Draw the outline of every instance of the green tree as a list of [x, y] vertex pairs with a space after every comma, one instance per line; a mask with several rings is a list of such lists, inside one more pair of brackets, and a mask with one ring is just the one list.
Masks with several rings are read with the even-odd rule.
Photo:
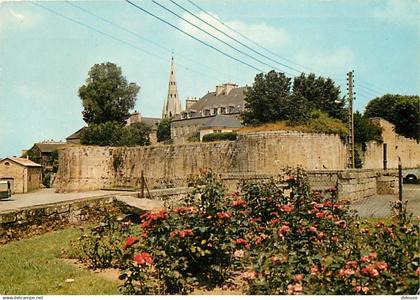
[[370, 118], [375, 117], [381, 117], [394, 124], [396, 133], [409, 138], [420, 139], [420, 96], [395, 95], [387, 94], [385, 95], [371, 100], [366, 107], [365, 111], [365, 115]]
[[246, 91], [245, 103], [246, 110], [243, 114], [243, 121], [247, 124], [257, 124], [281, 120], [285, 120], [287, 117], [287, 111], [288, 97], [290, 96], [291, 80], [282, 73], [278, 73], [274, 71], [270, 71], [265, 75], [261, 73], [256, 75], [253, 86]]
[[382, 142], [382, 128], [372, 123], [367, 116], [361, 114], [361, 113], [357, 111], [354, 114], [354, 131], [355, 143], [361, 144], [363, 149], [365, 149], [366, 143], [370, 141], [374, 140], [378, 142]]
[[345, 103], [344, 99], [340, 98], [340, 88], [329, 78], [317, 77], [312, 73], [308, 75], [302, 74], [294, 78], [293, 85], [293, 94], [303, 96], [310, 104], [312, 109], [320, 110], [327, 113], [330, 117], [346, 121], [346, 110], [344, 107]]
[[79, 96], [82, 100], [83, 108], [83, 120], [89, 124], [99, 124], [109, 122], [117, 122], [123, 124], [129, 116], [129, 110], [134, 108], [137, 94], [140, 88], [134, 83], [128, 83], [126, 79], [122, 74], [121, 68], [111, 62], [96, 64], [89, 70], [88, 77], [84, 85], [79, 88]]
[[126, 127], [117, 122], [108, 122], [100, 124], [93, 124], [87, 127], [83, 132], [81, 136], [81, 143], [85, 145], [114, 146], [125, 146], [148, 145], [150, 144], [149, 136], [151, 131], [150, 127], [143, 123], [136, 123]]
[[163, 119], [162, 119], [158, 126], [157, 131], [157, 141], [160, 142], [165, 141], [169, 141], [171, 138], [171, 121], [169, 118], [165, 118]]

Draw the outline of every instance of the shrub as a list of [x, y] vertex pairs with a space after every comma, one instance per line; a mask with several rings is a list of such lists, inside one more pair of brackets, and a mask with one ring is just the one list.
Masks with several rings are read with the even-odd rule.
[[[238, 192], [227, 195], [220, 179], [210, 172], [205, 172], [198, 177], [191, 178], [192, 192], [182, 200], [180, 206], [143, 214], [136, 234], [122, 230], [124, 240], [119, 233], [113, 238], [95, 232], [88, 253], [91, 261], [95, 255], [102, 257], [96, 265], [108, 265], [110, 261], [124, 269], [120, 276], [124, 283], [124, 292], [128, 294], [186, 294], [195, 288], [232, 285], [245, 283], [248, 294], [415, 294], [418, 285], [419, 263], [417, 254], [419, 222], [399, 216], [399, 220], [386, 225], [382, 222], [374, 224], [360, 220], [349, 208], [347, 201], [338, 201], [335, 187], [322, 193], [310, 189], [305, 173], [299, 169], [295, 171], [290, 170], [283, 176], [264, 181], [243, 181]], [[114, 235], [111, 230], [108, 236]]]
[[150, 127], [142, 123], [136, 123], [127, 127], [115, 122], [108, 122], [101, 124], [91, 124], [84, 130], [81, 136], [81, 143], [84, 145], [115, 146], [126, 146], [145, 145], [149, 145], [150, 143], [149, 135], [151, 131]]
[[308, 126], [309, 131], [313, 132], [322, 133], [333, 134], [337, 134], [344, 140], [348, 137], [348, 129], [346, 125], [341, 121], [330, 117], [325, 113], [318, 111], [313, 112], [310, 120], [307, 126]]
[[236, 140], [237, 137], [237, 133], [235, 132], [220, 132], [218, 133], [213, 133], [207, 134], [203, 136], [203, 142], [208, 142], [224, 140]]

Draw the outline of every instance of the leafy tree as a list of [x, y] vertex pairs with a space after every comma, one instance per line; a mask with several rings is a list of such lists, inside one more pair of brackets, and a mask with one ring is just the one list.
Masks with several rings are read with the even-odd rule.
[[310, 104], [312, 109], [320, 110], [327, 113], [330, 117], [346, 121], [346, 109], [344, 108], [345, 100], [340, 98], [340, 88], [329, 78], [317, 77], [312, 73], [308, 75], [302, 74], [294, 78], [293, 85], [293, 95], [299, 95], [307, 99]]
[[395, 95], [387, 94], [381, 97], [378, 97], [370, 101], [366, 107], [365, 114], [368, 117], [381, 117], [394, 124], [396, 133], [400, 134], [406, 137], [411, 138], [420, 139], [420, 96], [415, 96]]
[[361, 113], [357, 111], [354, 114], [354, 131], [355, 143], [361, 144], [363, 150], [365, 147], [367, 142], [374, 140], [378, 142], [382, 142], [382, 128], [372, 123], [367, 116], [361, 114]]
[[150, 127], [142, 123], [136, 123], [126, 127], [117, 122], [108, 122], [100, 124], [93, 124], [87, 127], [83, 132], [81, 136], [81, 143], [85, 145], [114, 146], [126, 146], [145, 145], [149, 145], [150, 143], [149, 135], [151, 131]]
[[158, 142], [167, 141], [171, 139], [171, 125], [170, 127], [171, 120], [168, 118], [164, 118], [159, 124], [157, 130], [157, 140]]
[[90, 69], [86, 82], [79, 90], [79, 96], [82, 100], [83, 106], [83, 120], [89, 124], [99, 124], [109, 122], [117, 122], [123, 124], [129, 116], [129, 110], [134, 108], [137, 94], [140, 88], [134, 83], [128, 83], [126, 79], [122, 74], [121, 68], [111, 62], [96, 64]]
[[307, 99], [299, 95], [292, 95], [286, 98], [285, 105], [285, 113], [289, 124], [293, 125], [304, 124], [308, 122], [311, 116], [311, 108], [310, 104]]
[[246, 103], [245, 105], [246, 110], [243, 114], [244, 123], [249, 124], [257, 124], [280, 120], [284, 120], [287, 118], [286, 109], [287, 111], [288, 97], [290, 96], [291, 80], [282, 73], [278, 73], [274, 71], [270, 71], [265, 75], [261, 73], [256, 75], [253, 86], [247, 90], [245, 99]]

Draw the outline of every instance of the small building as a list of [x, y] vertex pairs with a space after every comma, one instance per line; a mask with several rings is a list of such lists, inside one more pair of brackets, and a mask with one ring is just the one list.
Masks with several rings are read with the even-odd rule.
[[200, 141], [202, 141], [204, 135], [214, 133], [230, 132], [234, 132], [238, 130], [238, 129], [242, 127], [241, 121], [237, 118], [229, 116], [223, 115], [217, 115], [213, 117], [208, 119], [199, 129], [200, 137]]
[[86, 127], [83, 127], [81, 128], [66, 138], [67, 145], [68, 144], [80, 144], [80, 139], [82, 134]]
[[36, 143], [28, 150], [32, 153], [32, 157], [31, 157], [33, 161], [39, 164], [43, 167], [44, 171], [52, 171], [53, 167], [54, 159], [54, 152], [55, 152], [61, 147], [65, 145], [66, 144], [62, 142], [48, 141], [44, 141], [42, 142]]
[[40, 188], [42, 183], [42, 166], [30, 160], [23, 158], [12, 157], [8, 157], [0, 160], [0, 180], [8, 180], [11, 184], [12, 190], [12, 194], [17, 193], [26, 193]]

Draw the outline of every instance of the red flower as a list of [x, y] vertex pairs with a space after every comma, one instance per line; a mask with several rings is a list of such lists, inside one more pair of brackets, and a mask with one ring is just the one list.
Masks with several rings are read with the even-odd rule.
[[151, 222], [151, 220], [149, 220], [142, 222], [140, 225], [140, 227], [145, 228], [149, 226], [150, 226]]
[[216, 212], [216, 217], [220, 219], [227, 219], [231, 217], [231, 213], [229, 212], [218, 212], [217, 214]]
[[313, 268], [312, 266], [310, 270], [311, 274], [312, 275], [317, 275], [319, 272], [318, 268], [315, 266], [313, 266]]
[[369, 256], [362, 256], [361, 259], [362, 262], [369, 262], [370, 260]]
[[316, 218], [322, 218], [327, 214], [325, 213], [327, 212], [324, 211], [316, 213]]
[[138, 238], [133, 236], [129, 236], [126, 241], [124, 245], [123, 246], [123, 250], [124, 250], [130, 247], [134, 244], [138, 242], [139, 240]]
[[317, 232], [317, 228], [314, 226], [310, 226], [309, 229], [309, 231], [314, 233]]
[[376, 252], [372, 252], [369, 254], [369, 258], [373, 259], [377, 258], [377, 253]]
[[232, 206], [235, 207], [242, 206], [246, 206], [246, 201], [242, 199], [238, 199], [240, 200], [236, 200], [232, 202]]
[[279, 216], [278, 212], [271, 212], [270, 215], [273, 216], [278, 217]]
[[138, 254], [134, 257], [134, 261], [139, 265], [148, 264], [150, 265], [153, 264], [153, 260], [150, 254], [146, 252], [143, 252]]
[[260, 235], [262, 236], [258, 236], [255, 241], [256, 246], [257, 245], [260, 245], [266, 238], [266, 236], [264, 235]]
[[280, 210], [286, 213], [292, 212], [294, 210], [294, 206], [292, 204], [288, 203], [289, 204], [283, 205], [282, 206], [281, 205]]
[[281, 236], [283, 236], [285, 234], [290, 231], [290, 227], [286, 225], [284, 225], [278, 230], [278, 234]]
[[332, 236], [331, 239], [333, 242], [337, 242], [338, 240], [337, 236]]
[[299, 282], [303, 280], [304, 279], [304, 275], [302, 274], [298, 274], [294, 276], [294, 280], [295, 282]]
[[375, 265], [369, 265], [366, 267], [362, 268], [361, 272], [366, 275], [369, 275], [371, 277], [377, 277], [379, 274], [378, 270], [376, 270]]
[[279, 223], [281, 221], [278, 219], [272, 219], [274, 220], [270, 220], [268, 223], [271, 225], [275, 225]]
[[377, 263], [376, 264], [376, 268], [379, 270], [386, 270], [388, 267], [387, 263], [382, 261]]
[[346, 264], [346, 268], [351, 268], [356, 269], [358, 265], [358, 262], [356, 261], [348, 261]]
[[183, 230], [175, 229], [174, 231], [170, 233], [170, 237], [174, 237], [178, 235], [179, 236], [182, 238], [186, 237], [187, 236], [193, 236], [193, 231], [191, 229], [187, 229]]
[[239, 245], [243, 245], [246, 249], [250, 249], [250, 244], [245, 240], [241, 238], [240, 238], [236, 240], [235, 243], [235, 244]]

